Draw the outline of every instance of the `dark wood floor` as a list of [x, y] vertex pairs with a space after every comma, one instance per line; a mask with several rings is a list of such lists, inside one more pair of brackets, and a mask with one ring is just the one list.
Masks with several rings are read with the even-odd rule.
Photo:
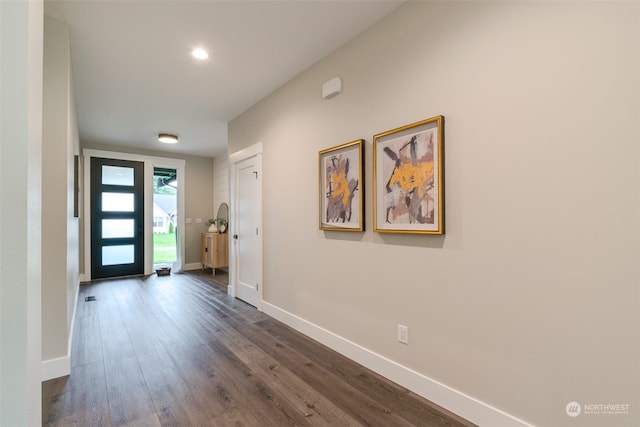
[[[241, 426], [468, 426], [472, 425], [372, 372], [226, 294], [226, 274], [212, 277], [209, 269], [208, 274], [199, 272], [177, 273], [164, 277], [155, 276], [96, 282], [81, 286], [75, 322], [70, 376], [43, 383], [43, 425], [50, 426], [224, 426], [228, 425]], [[84, 301], [88, 296], [95, 296], [96, 301]]]

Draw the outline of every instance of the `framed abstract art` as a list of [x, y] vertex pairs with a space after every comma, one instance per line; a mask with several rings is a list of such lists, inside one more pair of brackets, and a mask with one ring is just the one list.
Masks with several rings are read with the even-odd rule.
[[444, 155], [443, 148], [444, 116], [437, 116], [432, 118], [375, 135], [373, 139], [373, 163], [374, 231], [389, 233], [426, 234], [444, 234], [444, 189], [443, 185]]
[[363, 146], [364, 140], [357, 140], [334, 147], [319, 151], [319, 228], [323, 230], [344, 231], [364, 231], [363, 178]]

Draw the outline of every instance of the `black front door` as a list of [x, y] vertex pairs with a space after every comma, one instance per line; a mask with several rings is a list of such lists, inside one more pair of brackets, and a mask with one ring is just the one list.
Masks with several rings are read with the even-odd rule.
[[144, 274], [144, 163], [138, 162], [91, 157], [91, 279]]

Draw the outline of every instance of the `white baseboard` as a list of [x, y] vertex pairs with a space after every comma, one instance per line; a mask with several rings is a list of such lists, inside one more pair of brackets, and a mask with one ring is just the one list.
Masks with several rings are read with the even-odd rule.
[[41, 368], [41, 380], [44, 381], [68, 375], [70, 375], [70, 356], [64, 356], [64, 357], [42, 361]]
[[[78, 282], [76, 288], [72, 318], [69, 333], [67, 352], [67, 355], [59, 358], [41, 361], [41, 381], [45, 381], [63, 376], [70, 375], [71, 371], [71, 363], [70, 359], [75, 323], [79, 292], [79, 284]], [[81, 274], [78, 281], [82, 282], [82, 276]]]
[[363, 347], [321, 327], [269, 303], [263, 301], [263, 309], [265, 313], [349, 358], [440, 406], [480, 426], [527, 427], [531, 425], [500, 410], [428, 377]]
[[185, 271], [193, 270], [202, 269], [202, 264], [200, 263], [187, 263], [189, 264], [185, 264], [182, 270]]

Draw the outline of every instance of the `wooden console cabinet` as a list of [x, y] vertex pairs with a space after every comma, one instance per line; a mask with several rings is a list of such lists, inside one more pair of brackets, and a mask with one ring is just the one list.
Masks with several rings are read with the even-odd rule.
[[214, 233], [206, 232], [202, 233], [201, 242], [201, 258], [202, 268], [211, 267], [215, 276], [215, 268], [228, 267], [228, 233]]

